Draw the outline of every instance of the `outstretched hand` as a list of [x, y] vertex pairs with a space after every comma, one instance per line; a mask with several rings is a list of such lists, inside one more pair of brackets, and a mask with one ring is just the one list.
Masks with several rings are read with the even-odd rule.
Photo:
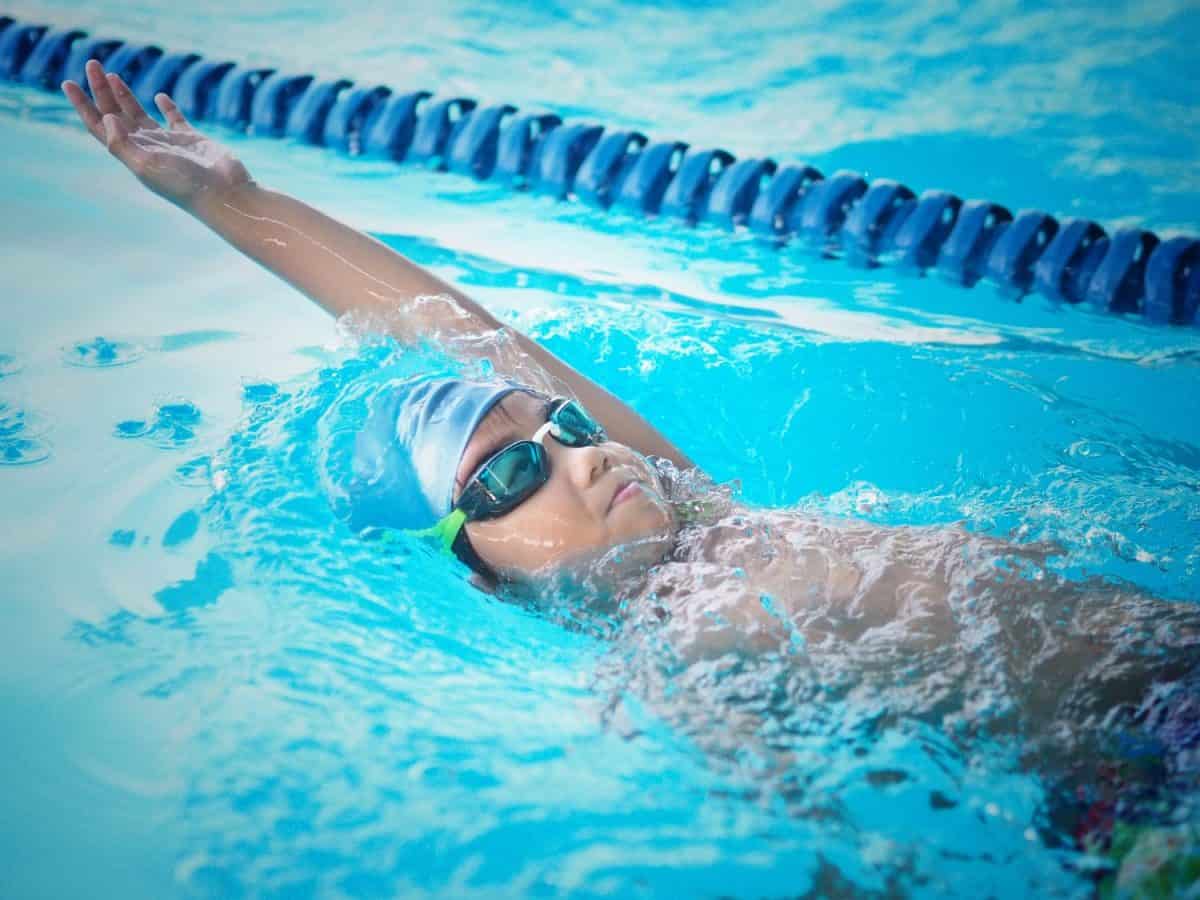
[[61, 88], [88, 130], [148, 188], [189, 212], [197, 212], [197, 203], [251, 182], [247, 170], [228, 149], [195, 130], [168, 94], [158, 93], [153, 100], [168, 124], [165, 128], [148, 115], [123, 79], [117, 73], [106, 73], [99, 61], [91, 60], [86, 64], [86, 74], [95, 102], [73, 81], [64, 81]]

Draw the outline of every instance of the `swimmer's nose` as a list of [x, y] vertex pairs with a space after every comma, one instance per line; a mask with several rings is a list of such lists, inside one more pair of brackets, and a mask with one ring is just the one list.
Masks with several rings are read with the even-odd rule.
[[603, 445], [591, 445], [578, 448], [563, 447], [560, 455], [560, 459], [573, 483], [581, 490], [586, 490], [593, 486], [613, 465], [611, 457]]

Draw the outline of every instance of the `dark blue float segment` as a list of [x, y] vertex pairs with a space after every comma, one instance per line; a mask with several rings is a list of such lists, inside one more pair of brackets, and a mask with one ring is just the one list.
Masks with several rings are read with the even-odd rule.
[[375, 114], [380, 111], [392, 93], [389, 87], [379, 85], [371, 87], [358, 87], [342, 92], [338, 97], [325, 120], [322, 142], [327, 147], [352, 155], [357, 155], [362, 152], [364, 131], [368, 128]]
[[417, 111], [419, 104], [430, 96], [429, 92], [419, 91], [405, 94], [390, 96], [364, 126], [361, 151], [368, 156], [398, 161], [403, 160], [411, 144], [417, 121]]
[[278, 72], [267, 77], [256, 90], [251, 104], [250, 129], [252, 134], [280, 137], [285, 134], [290, 115], [300, 97], [305, 93], [313, 81], [313, 76], [308, 74], [290, 74]]
[[877, 179], [870, 186], [859, 202], [855, 204], [846, 220], [843, 230], [845, 246], [849, 260], [857, 264], [874, 264], [881, 254], [891, 249], [896, 235], [917, 204], [914, 192], [905, 185], [890, 179]]
[[1149, 258], [1159, 243], [1157, 236], [1141, 229], [1122, 229], [1112, 234], [1103, 258], [1092, 276], [1087, 288], [1086, 301], [1096, 309], [1118, 313], [1139, 311], [1144, 291], [1144, 275]]
[[446, 153], [447, 168], [452, 171], [470, 175], [480, 180], [488, 179], [495, 167], [501, 127], [505, 119], [517, 111], [514, 106], [503, 104], [471, 111], [461, 131]]
[[236, 67], [220, 79], [214, 102], [214, 120], [228, 127], [242, 129], [250, 124], [253, 99], [257, 89], [275, 70], [267, 68]]
[[576, 195], [584, 202], [597, 207], [606, 208], [611, 204], [615, 194], [636, 163], [639, 152], [647, 143], [646, 136], [636, 131], [615, 131], [604, 135], [585, 159], [576, 175], [574, 189]]
[[634, 165], [620, 186], [615, 202], [616, 206], [645, 214], [657, 213], [667, 187], [677, 170], [688, 146], [681, 142], [659, 142], [646, 147], [638, 154]]
[[13, 80], [17, 78], [47, 30], [46, 26], [23, 25], [13, 24], [0, 33], [0, 76], [8, 80]]
[[173, 95], [179, 76], [194, 63], [200, 59], [199, 54], [187, 52], [162, 55], [147, 68], [135, 81], [129, 82], [135, 95], [144, 108], [151, 111], [157, 110], [153, 100], [157, 93], [162, 92]]
[[1060, 302], [1078, 303], [1082, 301], [1092, 274], [1107, 248], [1107, 235], [1097, 223], [1083, 219], [1072, 219], [1064, 221], [1033, 267], [1035, 289], [1045, 297]]
[[690, 223], [697, 221], [708, 199], [716, 178], [735, 161], [733, 155], [721, 149], [689, 152], [684, 158], [677, 173], [664, 194], [660, 209], [663, 214], [674, 216]]
[[104, 64], [122, 45], [121, 41], [109, 38], [88, 38], [84, 37], [72, 43], [71, 50], [63, 69], [62, 76], [63, 80], [72, 80], [79, 84], [85, 93], [91, 98], [91, 90], [86, 77], [86, 63], [92, 58]]
[[106, 70], [117, 74], [133, 89], [139, 79], [164, 53], [158, 45], [148, 44], [126, 43], [115, 50], [105, 63]]
[[310, 83], [294, 104], [287, 118], [285, 132], [287, 136], [307, 143], [320, 145], [323, 139], [326, 117], [336, 101], [340, 92], [352, 84], [348, 79], [335, 79]]
[[[71, 29], [62, 29], [43, 34], [33, 47], [20, 69], [18, 80], [26, 84], [47, 89], [57, 89], [63, 80], [62, 76], [71, 46], [75, 41], [86, 36], [84, 31]], [[4, 54], [0, 51], [0, 67], [5, 65]]]
[[1183, 324], [1190, 323], [1200, 327], [1200, 265], [1193, 265], [1183, 287], [1183, 303], [1180, 308], [1179, 319]]
[[573, 187], [575, 177], [584, 160], [600, 140], [603, 130], [601, 126], [581, 123], [560, 126], [546, 135], [531, 171], [531, 187], [541, 193], [546, 193], [562, 199], [569, 195]]
[[745, 223], [750, 215], [764, 181], [776, 172], [776, 163], [770, 159], [747, 159], [735, 162], [722, 171], [709, 193], [703, 214], [705, 220], [731, 230]]
[[759, 193], [751, 210], [749, 225], [752, 231], [771, 236], [781, 236], [789, 230], [788, 223], [794, 210], [810, 189], [824, 178], [823, 173], [811, 166], [802, 164], [795, 166], [788, 166], [778, 170]]
[[985, 271], [987, 277], [1001, 288], [1002, 292], [1017, 296], [1027, 293], [1032, 286], [1034, 275], [1033, 267], [1055, 236], [1059, 227], [1056, 219], [1046, 213], [1035, 210], [1021, 210], [996, 241], [987, 259]]
[[500, 133], [493, 179], [520, 189], [526, 186], [531, 172], [535, 166], [546, 136], [561, 125], [561, 118], [555, 114], [541, 113], [520, 115], [509, 120]]
[[419, 117], [407, 156], [412, 161], [434, 161], [444, 169], [444, 157], [447, 149], [462, 127], [466, 116], [477, 106], [474, 100], [459, 97], [432, 103]]
[[1200, 299], [1200, 240], [1188, 237], [1174, 237], [1159, 244], [1150, 257], [1145, 273], [1145, 293], [1143, 311], [1148, 320], [1160, 323], [1171, 322], [1185, 324], [1195, 321]]
[[963, 204], [959, 197], [951, 193], [938, 190], [924, 191], [919, 197], [915, 207], [898, 229], [892, 243], [892, 251], [900, 268], [910, 271], [924, 271], [935, 265], [942, 246], [953, 230]]
[[845, 224], [851, 208], [867, 191], [869, 185], [859, 173], [841, 169], [828, 178], [814, 184], [800, 203], [794, 210], [788, 224], [806, 246], [812, 249], [825, 250]]
[[1011, 214], [1005, 207], [987, 201], [969, 201], [960, 208], [956, 221], [937, 258], [937, 270], [940, 275], [950, 281], [970, 287], [976, 283], [982, 275], [990, 252], [1013, 218]]
[[202, 58], [186, 68], [180, 75], [172, 97], [182, 113], [191, 120], [216, 121], [218, 91], [220, 82], [235, 67], [231, 61], [207, 60]]

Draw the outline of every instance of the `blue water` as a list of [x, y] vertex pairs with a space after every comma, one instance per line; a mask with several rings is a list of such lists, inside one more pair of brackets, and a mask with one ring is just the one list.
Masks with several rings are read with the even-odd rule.
[[[807, 708], [787, 793], [765, 791], [761, 759], [707, 753], [704, 729], [654, 710], [625, 677], [625, 652], [583, 627], [478, 593], [461, 570], [414, 544], [390, 555], [341, 531], [325, 485], [343, 423], [339, 398], [390, 365], [404, 372], [444, 360], [367, 344], [133, 183], [73, 122], [65, 103], [49, 95], [0, 85], [0, 149], [5, 159], [0, 278], [0, 462], [0, 503], [0, 710], [6, 757], [0, 778], [0, 896], [778, 896], [873, 892], [936, 896], [1087, 896], [1089, 861], [1046, 829], [1046, 787], [1000, 744], [963, 749], [926, 723], [906, 722], [864, 740], [853, 714]], [[368, 230], [444, 276], [633, 403], [720, 481], [738, 479], [745, 500], [899, 524], [964, 522], [975, 531], [1062, 543], [1064, 574], [1124, 579], [1168, 599], [1200, 599], [1200, 338], [1194, 330], [1163, 329], [845, 265], [703, 231], [685, 233], [442, 176], [222, 133], [258, 178]], [[1022, 206], [1198, 233], [1198, 17], [1185, 5], [1025, 9], [1006, 2], [954, 9], [863, 4], [641, 7], [623, 2], [513, 11], [500, 4], [374, 13], [344, 5], [207, 5], [203, 12], [101, 2], [10, 6], [9, 14], [278, 64], [556, 109], [733, 150], [853, 168]]]

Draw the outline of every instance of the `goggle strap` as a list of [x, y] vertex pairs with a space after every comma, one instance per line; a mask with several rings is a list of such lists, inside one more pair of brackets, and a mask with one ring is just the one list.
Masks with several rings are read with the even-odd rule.
[[454, 509], [445, 517], [429, 528], [418, 530], [412, 530], [405, 532], [415, 537], [428, 538], [435, 538], [445, 553], [453, 556], [453, 545], [467, 518], [465, 511], [458, 509]]

